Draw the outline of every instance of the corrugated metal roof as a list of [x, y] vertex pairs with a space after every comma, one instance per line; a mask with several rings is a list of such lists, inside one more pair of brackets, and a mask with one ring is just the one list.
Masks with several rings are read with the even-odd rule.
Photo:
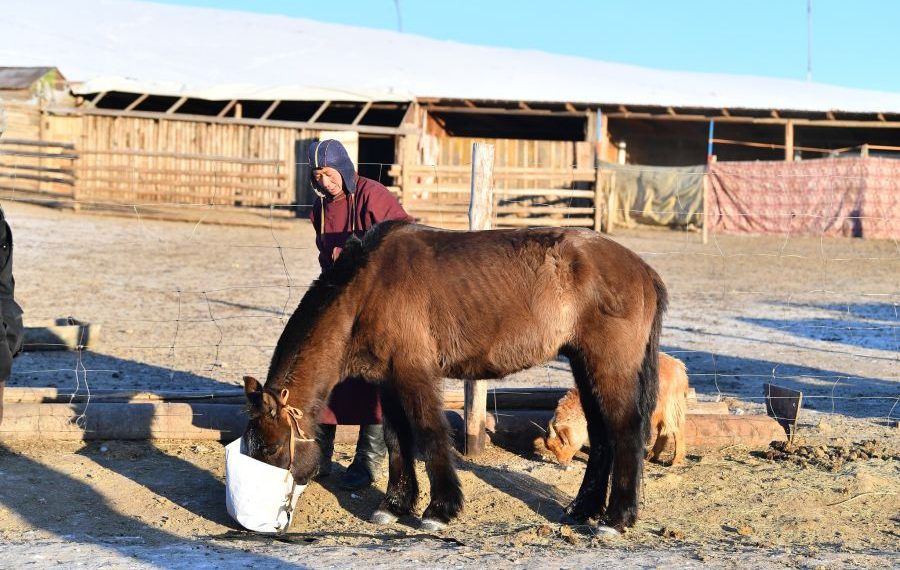
[[29, 88], [48, 73], [56, 69], [53, 67], [0, 67], [0, 90], [20, 90]]

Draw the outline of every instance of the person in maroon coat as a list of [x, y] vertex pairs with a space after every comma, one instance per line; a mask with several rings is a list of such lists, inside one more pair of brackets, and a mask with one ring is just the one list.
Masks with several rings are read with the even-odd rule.
[[[369, 229], [380, 222], [390, 220], [414, 221], [384, 186], [378, 182], [358, 175], [344, 146], [336, 140], [324, 140], [309, 146], [309, 160], [312, 186], [317, 196], [309, 216], [316, 231], [316, 244], [319, 251], [319, 262], [323, 271], [330, 268], [339, 255], [347, 239], [353, 234], [360, 238]], [[337, 425], [361, 425], [354, 459], [345, 473], [341, 483], [345, 488], [354, 489], [366, 487], [379, 477], [386, 452], [381, 417], [381, 411], [377, 387], [358, 378], [348, 378], [337, 384], [332, 393], [328, 405], [320, 417], [319, 441], [322, 452], [319, 474], [325, 476], [331, 473], [334, 439]]]

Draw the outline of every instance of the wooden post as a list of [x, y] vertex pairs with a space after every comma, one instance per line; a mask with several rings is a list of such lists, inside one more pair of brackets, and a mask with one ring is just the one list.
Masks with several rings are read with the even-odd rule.
[[608, 119], [602, 115], [600, 107], [597, 107], [597, 120], [599, 131], [598, 136], [599, 140], [597, 145], [598, 163], [606, 160], [608, 137]]
[[717, 159], [715, 155], [710, 155], [708, 158], [707, 168], [703, 175], [702, 184], [702, 244], [708, 244], [709, 222], [709, 212], [708, 208], [709, 192], [709, 172], [712, 165], [716, 163]]
[[704, 173], [702, 180], [702, 202], [701, 206], [702, 218], [702, 243], [707, 245], [708, 241], [708, 177], [709, 165]]
[[788, 120], [785, 124], [785, 161], [790, 162], [794, 160], [794, 125], [792, 121]]
[[595, 182], [594, 205], [594, 231], [600, 232], [602, 229], [602, 215], [603, 209], [601, 205], [603, 201], [603, 180], [601, 164], [599, 160], [597, 160], [594, 165], [595, 169]]
[[614, 212], [616, 205], [615, 187], [616, 179], [616, 172], [612, 171], [609, 178], [609, 183], [606, 197], [607, 201], [606, 208], [606, 228], [605, 230], [607, 234], [611, 234], [614, 224]]
[[860, 146], [860, 157], [863, 158], [868, 158], [869, 156], [869, 146], [871, 146], [867, 143]]
[[[491, 228], [493, 205], [493, 173], [494, 151], [493, 145], [481, 143], [474, 143], [472, 149], [472, 175], [469, 214], [469, 231], [487, 230]], [[468, 456], [478, 455], [483, 452], [486, 442], [486, 427], [487, 385], [485, 380], [465, 380], [464, 392], [465, 444], [464, 454]]]

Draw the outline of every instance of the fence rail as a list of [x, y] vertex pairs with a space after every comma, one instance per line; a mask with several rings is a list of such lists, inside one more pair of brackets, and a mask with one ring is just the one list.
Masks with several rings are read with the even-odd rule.
[[10, 191], [40, 194], [52, 194], [72, 197], [77, 178], [73, 165], [79, 156], [72, 143], [23, 139], [2, 138], [0, 142], [0, 189]]
[[294, 198], [284, 161], [183, 153], [125, 150], [91, 150], [82, 150], [76, 166], [78, 175], [77, 198], [87, 200], [162, 203], [188, 200], [218, 205], [264, 206], [289, 203]]

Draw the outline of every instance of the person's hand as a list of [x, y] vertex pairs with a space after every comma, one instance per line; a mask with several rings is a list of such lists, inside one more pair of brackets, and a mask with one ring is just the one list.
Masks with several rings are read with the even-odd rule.
[[336, 261], [337, 259], [340, 255], [342, 251], [342, 247], [335, 247], [333, 248], [332, 257], [332, 261]]

